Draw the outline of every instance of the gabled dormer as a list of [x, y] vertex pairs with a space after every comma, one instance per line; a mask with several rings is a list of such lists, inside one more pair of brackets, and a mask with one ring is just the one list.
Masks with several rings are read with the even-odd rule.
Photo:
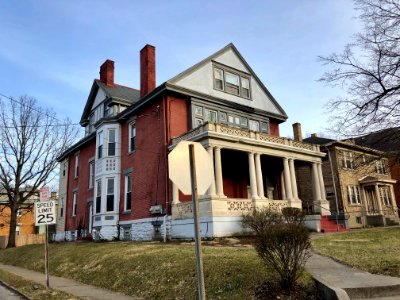
[[95, 79], [88, 97], [88, 99], [81, 118], [80, 123], [85, 129], [85, 134], [87, 135], [94, 132], [96, 123], [97, 125], [102, 121], [111, 120], [122, 111], [139, 101], [140, 97], [140, 92], [135, 89], [120, 85], [114, 83], [114, 62], [110, 60], [106, 60], [100, 68], [100, 79]]
[[171, 79], [166, 82], [170, 85], [181, 89], [194, 91], [200, 94], [227, 102], [246, 107], [262, 112], [281, 121], [287, 120], [287, 116], [285, 112], [257, 76], [238, 51], [235, 46], [231, 43], [202, 61]]

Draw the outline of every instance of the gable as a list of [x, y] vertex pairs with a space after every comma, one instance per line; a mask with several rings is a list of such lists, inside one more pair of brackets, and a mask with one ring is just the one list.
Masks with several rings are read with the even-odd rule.
[[106, 95], [102, 89], [98, 89], [94, 101], [90, 110], [91, 110], [97, 106], [106, 99], [107, 96]]
[[[266, 88], [254, 73], [238, 52], [234, 46], [230, 44], [210, 57], [170, 80], [168, 82], [182, 88], [191, 90], [217, 98], [223, 99], [238, 104], [256, 109], [279, 116], [284, 119], [287, 118], [286, 114]], [[214, 87], [214, 68], [222, 69], [225, 72], [236, 74], [241, 78], [246, 78], [250, 79], [250, 99], [219, 90]]]

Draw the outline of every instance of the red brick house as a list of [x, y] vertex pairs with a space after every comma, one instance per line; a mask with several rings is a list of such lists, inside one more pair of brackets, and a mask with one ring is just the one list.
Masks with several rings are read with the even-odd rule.
[[155, 47], [147, 45], [140, 51], [140, 91], [116, 84], [114, 80], [114, 61], [107, 60], [100, 68], [100, 79], [94, 80], [80, 123], [86, 129], [86, 136], [58, 158], [63, 169], [60, 179], [60, 196], [65, 202], [65, 228], [68, 238], [75, 238], [78, 233], [92, 233], [97, 238], [111, 239], [115, 238], [136, 240], [157, 238], [164, 234], [171, 238], [189, 238], [193, 236], [193, 221], [190, 197], [184, 196], [168, 178], [168, 154], [181, 139], [199, 142], [206, 148], [214, 163], [213, 184], [200, 201], [201, 227], [203, 236], [214, 237], [241, 234], [241, 215], [254, 207], [269, 206], [278, 209], [287, 206], [302, 207], [302, 201], [299, 197], [295, 170], [298, 166], [311, 168], [309, 183], [314, 191], [311, 200], [315, 212], [329, 213], [329, 205], [326, 200], [321, 168], [321, 159], [324, 155], [317, 146], [279, 137], [279, 124], [287, 119], [286, 113], [259, 79], [234, 46], [230, 44], [192, 67], [156, 87], [155, 60]]

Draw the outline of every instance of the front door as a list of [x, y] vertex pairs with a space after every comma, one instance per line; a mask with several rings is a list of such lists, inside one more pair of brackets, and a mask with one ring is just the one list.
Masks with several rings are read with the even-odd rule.
[[375, 193], [374, 188], [368, 187], [364, 189], [366, 190], [365, 191], [367, 200], [368, 213], [374, 214], [378, 214], [379, 212], [377, 201]]

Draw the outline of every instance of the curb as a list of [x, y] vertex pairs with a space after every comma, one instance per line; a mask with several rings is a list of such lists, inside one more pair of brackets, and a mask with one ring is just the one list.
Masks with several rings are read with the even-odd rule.
[[5, 281], [0, 280], [0, 285], [2, 285], [6, 288], [14, 293], [18, 294], [21, 297], [26, 300], [31, 300], [31, 298], [30, 298], [26, 295], [15, 288], [4, 282]]
[[331, 286], [322, 280], [312, 276], [316, 283], [317, 287], [318, 290], [325, 300], [350, 300], [349, 296], [344, 289], [336, 287]]

